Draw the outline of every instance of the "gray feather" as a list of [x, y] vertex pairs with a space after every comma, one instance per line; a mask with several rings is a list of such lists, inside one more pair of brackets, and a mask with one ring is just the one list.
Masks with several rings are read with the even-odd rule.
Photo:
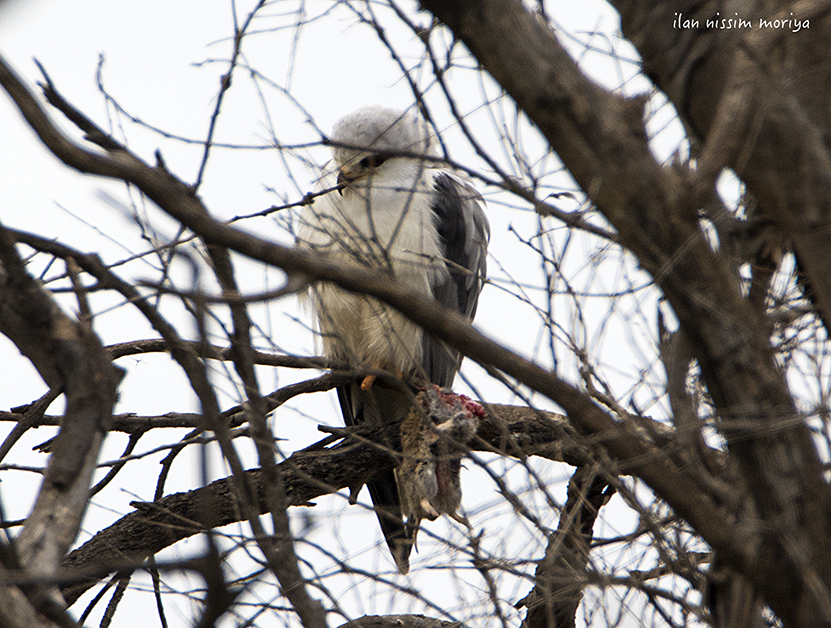
[[[434, 298], [443, 305], [462, 314], [472, 320], [475, 314], [486, 271], [486, 253], [490, 232], [481, 197], [473, 187], [447, 171], [443, 171], [434, 178], [434, 191], [431, 202], [435, 225], [440, 238], [442, 253], [448, 272], [445, 279], [433, 287]], [[450, 389], [461, 362], [459, 354], [425, 333], [423, 340], [423, 361], [428, 381]]]

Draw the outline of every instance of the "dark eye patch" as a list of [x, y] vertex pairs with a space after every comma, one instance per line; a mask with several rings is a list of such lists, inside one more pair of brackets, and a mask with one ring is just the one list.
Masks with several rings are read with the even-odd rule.
[[380, 166], [392, 156], [387, 153], [376, 153], [367, 156], [360, 161], [359, 164], [362, 168], [376, 168]]

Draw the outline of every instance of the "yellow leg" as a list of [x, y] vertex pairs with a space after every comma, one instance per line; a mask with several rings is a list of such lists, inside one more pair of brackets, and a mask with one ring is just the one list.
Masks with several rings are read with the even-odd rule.
[[[377, 376], [373, 374], [369, 374], [362, 381], [361, 386], [362, 391], [368, 391], [372, 386]], [[382, 364], [374, 364], [373, 368], [377, 370], [381, 370], [384, 368]], [[403, 374], [401, 371], [397, 371], [397, 375], [399, 379], [403, 378]]]

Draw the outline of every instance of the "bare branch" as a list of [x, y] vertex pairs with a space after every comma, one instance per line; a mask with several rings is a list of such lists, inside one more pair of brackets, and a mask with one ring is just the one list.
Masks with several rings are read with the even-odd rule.
[[[124, 517], [68, 556], [64, 564], [64, 569], [83, 569], [98, 579], [123, 566], [126, 559], [132, 566], [173, 543], [206, 529], [218, 527], [241, 520], [241, 512], [233, 488], [233, 478], [216, 481], [201, 489], [167, 496], [153, 503], [135, 504], [137, 511]], [[374, 443], [397, 442], [400, 426], [391, 424], [382, 427], [362, 426], [352, 437], [334, 447], [314, 445], [295, 453], [279, 465], [285, 481], [287, 498], [290, 506], [311, 506], [314, 498], [349, 487], [360, 486], [367, 480], [367, 468], [379, 473], [397, 465], [395, 457], [384, 447]], [[593, 464], [592, 449], [574, 432], [564, 416], [521, 407], [486, 404], [487, 416], [482, 421], [471, 447], [477, 450], [521, 457], [536, 455], [577, 465]], [[268, 512], [263, 492], [264, 474], [258, 470], [245, 472], [249, 482], [256, 488], [260, 512]], [[98, 580], [91, 580], [85, 583], [64, 587], [64, 596], [73, 601]], [[199, 504], [210, 504], [210, 508], [201, 508]]]
[[[196, 233], [206, 242], [226, 247], [263, 262], [282, 268], [291, 276], [298, 275], [332, 282], [343, 288], [372, 296], [394, 307], [430, 333], [481, 364], [498, 369], [561, 405], [581, 434], [595, 438], [627, 473], [636, 471], [647, 483], [714, 546], [723, 548], [723, 552], [745, 568], [752, 563], [747, 548], [713, 502], [682, 473], [665, 454], [642, 440], [640, 436], [626, 430], [575, 387], [474, 330], [464, 318], [443, 308], [435, 302], [401, 286], [384, 274], [361, 268], [343, 266], [307, 252], [265, 241], [212, 220], [202, 204], [185, 186], [164, 169], [151, 168], [131, 154], [114, 156], [104, 167], [85, 159], [83, 150], [75, 156], [70, 148], [71, 142], [56, 142], [56, 154], [70, 166], [93, 173], [122, 178], [135, 184], [166, 212]], [[44, 141], [53, 142], [54, 131], [45, 116], [32, 116], [34, 129], [47, 123], [50, 130], [40, 135]], [[21, 107], [28, 107], [34, 99], [19, 97]], [[17, 95], [24, 88], [18, 84]]]
[[464, 628], [465, 625], [454, 622], [432, 618], [420, 615], [386, 615], [382, 616], [365, 616], [355, 620], [343, 624], [338, 628]]
[[[9, 234], [0, 226], [0, 332], [8, 336], [33, 363], [53, 391], [62, 390], [66, 397], [66, 409], [35, 506], [16, 542], [17, 559], [21, 568], [29, 575], [45, 577], [54, 576], [64, 555], [75, 538], [88, 500], [90, 482], [104, 435], [108, 432], [118, 384], [123, 372], [114, 366], [95, 335], [87, 326], [69, 319], [26, 271]], [[60, 608], [62, 601], [47, 589], [37, 588], [25, 591], [39, 612], [62, 622]]]
[[[589, 81], [550, 31], [518, 3], [507, 0], [436, 2], [429, 0], [422, 4], [448, 25], [537, 125], [579, 184], [618, 231], [620, 243], [636, 255], [642, 267], [654, 277], [678, 317], [721, 417], [720, 427], [741, 466], [763, 517], [794, 533], [765, 535], [765, 545], [776, 548], [774, 562], [780, 567], [762, 572], [737, 553], [723, 559], [768, 590], [768, 601], [783, 616], [821, 616], [831, 622], [831, 596], [826, 588], [816, 588], [809, 557], [826, 556], [831, 548], [831, 533], [823, 523], [831, 516], [828, 489], [810, 433], [800, 420], [783, 373], [775, 360], [764, 325], [749, 324], [756, 317], [724, 259], [714, 252], [699, 225], [691, 173], [659, 166], [652, 155], [642, 121], [642, 102], [612, 95]], [[822, 167], [813, 172], [814, 181], [826, 181], [831, 171], [829, 158], [817, 132], [809, 132], [803, 112], [794, 106], [790, 90], [782, 89], [784, 119], [799, 121], [797, 134], [788, 123], [788, 142], [800, 142], [793, 152], [775, 148], [781, 156], [813, 151]], [[722, 541], [703, 529], [701, 521], [643, 473], [642, 477], [716, 548]], [[780, 584], [781, 568], [802, 583], [802, 594], [783, 593]], [[665, 12], [678, 9], [674, 6], [659, 13], [669, 20], [657, 27], [663, 34], [672, 20]], [[813, 234], [826, 233], [816, 222], [807, 228]], [[748, 420], [759, 426], [750, 437], [745, 426]], [[631, 3], [648, 13], [654, 3]], [[831, 567], [826, 560], [825, 577], [831, 580]], [[814, 203], [800, 202], [800, 212]], [[827, 182], [821, 185], [826, 195], [831, 188]], [[807, 494], [815, 497], [805, 502], [800, 496]], [[637, 44], [647, 38], [632, 37]], [[679, 38], [685, 29], [674, 29]]]
[[545, 556], [538, 566], [535, 578], [536, 585], [532, 592], [517, 605], [527, 606], [528, 611], [523, 624], [524, 628], [545, 628], [549, 626], [560, 628], [574, 628], [577, 610], [583, 595], [583, 590], [588, 580], [586, 576], [594, 524], [602, 507], [607, 503], [614, 491], [596, 469], [586, 466], [579, 466], [569, 482], [567, 501], [561, 513], [557, 532], [551, 533]]

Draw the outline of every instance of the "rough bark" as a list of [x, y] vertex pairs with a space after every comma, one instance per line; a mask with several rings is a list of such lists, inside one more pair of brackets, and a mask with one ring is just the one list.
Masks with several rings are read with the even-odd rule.
[[579, 466], [569, 482], [567, 500], [561, 513], [557, 531], [550, 535], [544, 558], [540, 562], [535, 575], [535, 588], [521, 603], [528, 609], [522, 628], [575, 628], [576, 616], [588, 579], [586, 571], [588, 565], [594, 524], [601, 508], [607, 503], [613, 492], [605, 478], [597, 475], [597, 470], [587, 466]]
[[464, 628], [464, 624], [418, 615], [387, 615], [383, 616], [366, 616], [353, 620], [341, 625], [340, 628]]
[[[66, 398], [66, 407], [34, 508], [13, 546], [0, 553], [4, 575], [12, 582], [26, 580], [19, 590], [7, 584], [0, 593], [0, 624], [12, 627], [40, 625], [49, 620], [62, 625], [70, 621], [63, 607], [63, 601], [52, 583], [57, 574], [62, 559], [76, 536], [87, 505], [91, 477], [95, 469], [100, 446], [109, 427], [122, 370], [113, 366], [110, 358], [91, 329], [90, 323], [73, 320], [64, 314], [45, 290], [28, 274], [9, 233], [0, 225], [0, 332], [7, 336], [32, 363], [52, 390], [62, 390]], [[26, 605], [21, 590], [37, 613]]]
[[[100, 579], [117, 570], [137, 567], [145, 558], [178, 541], [203, 531], [244, 520], [232, 478], [226, 478], [194, 491], [169, 495], [153, 503], [133, 503], [136, 510], [100, 532], [81, 547], [69, 554], [63, 562], [63, 570], [67, 575], [62, 588], [65, 597], [70, 604]], [[361, 486], [367, 479], [367, 469], [383, 471], [393, 468], [397, 460], [384, 448], [373, 443], [397, 442], [400, 426], [388, 425], [382, 430], [367, 426], [356, 433], [354, 438], [329, 448], [312, 447], [294, 454], [279, 465], [286, 487], [286, 497], [290, 506], [312, 506], [312, 499], [349, 487]], [[574, 464], [586, 463], [590, 458], [590, 450], [574, 433], [564, 416], [509, 406], [489, 404], [487, 417], [483, 421], [472, 447], [479, 450], [517, 456], [537, 455]], [[245, 472], [249, 482], [255, 489], [258, 508], [261, 513], [269, 512], [264, 496], [264, 477], [261, 470]], [[79, 571], [85, 574], [85, 579], [70, 575]]]
[[[347, 270], [214, 222], [194, 192], [162, 166], [148, 166], [84, 119], [73, 119], [104, 152], [87, 151], [58, 132], [20, 82], [4, 68], [0, 80], [51, 152], [79, 171], [131, 181], [166, 212], [211, 244], [231, 249], [286, 270], [292, 278], [326, 280], [390, 303], [431, 333], [481, 363], [498, 369], [562, 405], [575, 429], [623, 470], [638, 474], [717, 551], [719, 558], [758, 589], [786, 625], [831, 625], [831, 533], [827, 525], [831, 508], [822, 465], [773, 353], [759, 307], [745, 298], [730, 262], [711, 247], [699, 224], [699, 209], [715, 200], [714, 180], [723, 167], [731, 167], [748, 183], [762, 211], [792, 244], [819, 314], [831, 321], [831, 253], [825, 245], [831, 209], [831, 163], [825, 143], [829, 115], [825, 95], [831, 71], [823, 56], [830, 38], [828, 20], [820, 3], [699, 3], [617, 2], [626, 34], [640, 50], [648, 73], [673, 101], [701, 146], [697, 169], [663, 168], [652, 157], [641, 118], [641, 102], [612, 95], [588, 81], [549, 31], [516, 0], [425, 0], [422, 4], [446, 23], [537, 125], [583, 189], [618, 232], [618, 240], [653, 277], [671, 305], [716, 406], [720, 428], [761, 524], [751, 528], [737, 526], [726, 509], [660, 435], [642, 432], [598, 406], [580, 390], [477, 333], [464, 321], [370, 272]], [[811, 40], [788, 38], [758, 30], [739, 37], [711, 30], [671, 29], [673, 11], [703, 18], [739, 7], [748, 18], [788, 16], [813, 20]], [[50, 85], [46, 93], [63, 112], [70, 111]], [[240, 364], [244, 378], [250, 364]]]

